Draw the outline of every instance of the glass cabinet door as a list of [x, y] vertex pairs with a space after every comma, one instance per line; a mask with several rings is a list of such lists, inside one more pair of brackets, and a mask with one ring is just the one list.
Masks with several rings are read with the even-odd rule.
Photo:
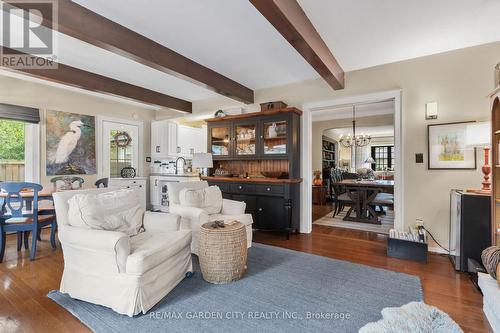
[[231, 142], [230, 133], [230, 127], [228, 126], [220, 127], [212, 127], [210, 131], [211, 153], [215, 156], [230, 156], [230, 140]]
[[257, 127], [256, 123], [250, 123], [248, 124], [235, 124], [235, 143], [236, 141], [235, 154], [238, 156], [250, 156], [256, 154], [256, 133]]
[[286, 120], [279, 120], [277, 121], [267, 121], [263, 122], [263, 153], [266, 155], [287, 155], [287, 146], [288, 128]]

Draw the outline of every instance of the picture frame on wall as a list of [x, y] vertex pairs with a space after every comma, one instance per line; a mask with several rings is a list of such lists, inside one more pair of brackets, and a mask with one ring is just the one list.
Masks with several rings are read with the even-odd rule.
[[468, 147], [466, 143], [466, 135], [467, 125], [476, 121], [467, 121], [465, 122], [459, 122], [436, 124], [428, 125], [428, 169], [432, 170], [436, 169], [447, 170], [472, 170], [477, 168], [476, 151], [475, 147]]

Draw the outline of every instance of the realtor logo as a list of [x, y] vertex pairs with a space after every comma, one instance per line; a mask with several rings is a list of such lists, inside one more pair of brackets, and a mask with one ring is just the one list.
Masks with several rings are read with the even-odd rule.
[[58, 65], [55, 62], [55, 31], [57, 27], [57, 0], [5, 0], [0, 3], [2, 14], [2, 40], [1, 65], [7, 67], [15, 69], [38, 68], [54, 68]]

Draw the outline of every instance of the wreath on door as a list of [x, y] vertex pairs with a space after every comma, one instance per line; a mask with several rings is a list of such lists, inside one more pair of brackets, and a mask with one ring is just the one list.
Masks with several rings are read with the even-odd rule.
[[128, 133], [126, 132], [119, 132], [115, 134], [113, 138], [115, 143], [117, 147], [124, 148], [128, 146], [129, 146], [132, 141], [132, 139]]

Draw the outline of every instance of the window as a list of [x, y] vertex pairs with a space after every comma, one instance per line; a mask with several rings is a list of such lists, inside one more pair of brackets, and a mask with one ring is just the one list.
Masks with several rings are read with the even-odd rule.
[[0, 181], [25, 181], [25, 124], [24, 122], [0, 119]]
[[39, 182], [39, 128], [38, 124], [33, 124], [15, 120], [0, 119], [0, 181], [17, 181], [21, 182], [26, 181], [35, 182]]
[[371, 167], [376, 171], [382, 171], [393, 170], [394, 168], [395, 155], [394, 152], [394, 146], [393, 145], [389, 146], [371, 146], [371, 155], [375, 162]]

